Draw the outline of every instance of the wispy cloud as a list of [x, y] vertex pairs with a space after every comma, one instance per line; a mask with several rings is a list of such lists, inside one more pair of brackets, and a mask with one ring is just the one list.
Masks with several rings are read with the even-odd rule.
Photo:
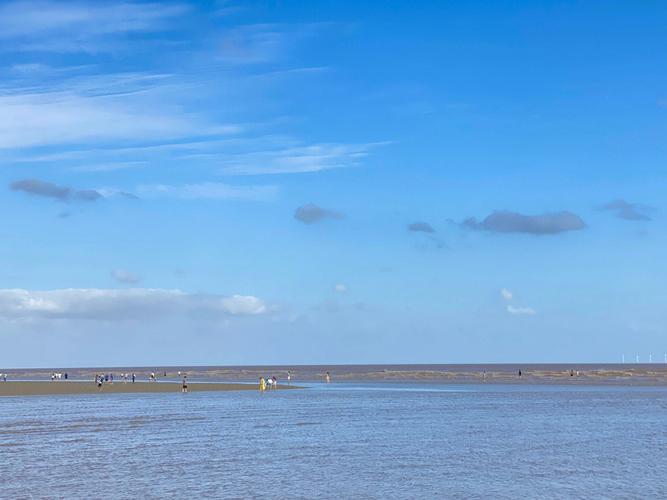
[[232, 315], [245, 316], [261, 315], [269, 312], [269, 307], [259, 298], [252, 296], [235, 295], [229, 296], [189, 294], [178, 290], [135, 288], [137, 289], [62, 289], [39, 291], [20, 289], [0, 289], [0, 318], [41, 319], [79, 319], [113, 321], [148, 318], [158, 318], [175, 314], [188, 314], [196, 312], [219, 317]]
[[613, 212], [616, 217], [619, 218], [630, 221], [648, 221], [652, 218], [647, 214], [653, 209], [650, 207], [635, 203], [631, 203], [621, 199], [617, 199], [599, 207], [600, 210]]
[[[269, 90], [277, 76], [305, 77], [322, 73], [322, 67], [304, 67], [289, 65], [291, 50], [306, 38], [319, 33], [323, 25], [303, 23], [226, 26], [223, 31], [205, 23], [204, 30], [193, 31], [194, 21], [210, 15], [210, 8], [182, 3], [119, 2], [112, 5], [82, 0], [63, 2], [43, 0], [6, 2], [0, 6], [0, 51], [27, 51], [2, 72], [0, 83], [0, 160], [12, 163], [48, 163], [79, 172], [108, 172], [139, 167], [176, 166], [178, 161], [226, 175], [295, 174], [361, 165], [372, 149], [382, 144], [347, 141], [309, 143], [298, 138], [287, 137], [281, 125], [279, 141], [272, 132], [283, 117], [267, 116], [265, 123], [229, 123], [227, 117], [256, 115], [257, 100], [249, 97], [256, 89]], [[184, 43], [168, 63], [158, 65], [144, 56], [155, 52], [155, 46], [142, 53], [143, 43]], [[87, 51], [86, 64], [66, 65], [60, 57], [46, 65], [42, 51]], [[131, 48], [128, 65], [114, 64], [111, 72], [101, 52], [121, 47]], [[179, 31], [179, 36], [161, 38], [154, 35], [170, 28]], [[139, 61], [145, 71], [122, 71], [127, 67], [136, 68]], [[236, 142], [220, 140], [234, 135]], [[215, 101], [214, 108], [201, 103]], [[187, 17], [193, 23], [181, 22]]]
[[[0, 95], [0, 149], [19, 148], [116, 140], [133, 141], [181, 137], [209, 130], [210, 126], [189, 116], [170, 111], [168, 106], [160, 106], [151, 98], [141, 99], [136, 96], [84, 95], [71, 92], [43, 92], [8, 95]], [[151, 92], [159, 92], [156, 86]]]
[[136, 274], [126, 270], [120, 269], [116, 269], [111, 272], [111, 276], [120, 283], [129, 284], [135, 284], [140, 282], [141, 278]]
[[135, 32], [158, 31], [166, 28], [169, 21], [173, 21], [187, 10], [187, 5], [175, 4], [133, 2], [105, 3], [76, 1], [70, 2], [44, 1], [17, 1], [4, 3], [0, 7], [0, 39], [15, 39], [11, 45], [3, 44], [5, 50], [14, 50], [54, 52], [97, 52], [118, 49], [117, 36]]
[[446, 244], [436, 235], [436, 231], [431, 224], [423, 221], [417, 221], [419, 222], [414, 222], [407, 225], [407, 229], [409, 232], [422, 234], [420, 241], [416, 243], [416, 248], [422, 250], [441, 249], [446, 248]]
[[378, 144], [315, 144], [306, 146], [292, 147], [261, 151], [242, 153], [229, 157], [221, 157], [222, 168], [221, 172], [230, 175], [254, 175], [277, 174], [288, 174], [314, 172], [339, 168], [352, 167], [360, 165], [360, 161], [368, 155], [370, 150]]
[[513, 315], [535, 315], [536, 313], [537, 312], [533, 309], [529, 307], [516, 307], [511, 305], [507, 305], [507, 312]]
[[[202, 132], [215, 132], [216, 139], [191, 140], [186, 137], [171, 140], [166, 136], [157, 139], [158, 143], [128, 147], [122, 145], [117, 147], [81, 149], [50, 153], [38, 152], [22, 152], [6, 158], [6, 162], [23, 163], [47, 163], [66, 166], [70, 170], [86, 172], [102, 172], [146, 167], [159, 162], [185, 162], [202, 165], [216, 170], [218, 174], [239, 176], [291, 174], [315, 172], [339, 168], [357, 167], [362, 165], [363, 161], [378, 144], [321, 144], [299, 145], [297, 140], [283, 136], [260, 135], [256, 136], [242, 136], [243, 129], [240, 125], [227, 124], [214, 129], [203, 127]], [[183, 133], [187, 135], [189, 124], [183, 123]]]
[[118, 162], [89, 164], [71, 168], [72, 171], [83, 172], [112, 172], [120, 170], [139, 168], [147, 165], [147, 162], [143, 161], [131, 161], [127, 162]]
[[222, 200], [267, 201], [273, 201], [277, 196], [279, 190], [277, 186], [268, 185], [248, 186], [242, 186], [211, 182], [207, 183], [191, 184], [177, 186], [160, 184], [140, 186], [137, 191], [141, 196], [146, 198], [155, 197], [175, 198], [185, 200], [195, 200], [199, 199]]
[[297, 208], [294, 214], [295, 219], [306, 224], [313, 224], [328, 219], [341, 219], [345, 216], [337, 211], [320, 207], [312, 203], [307, 204]]
[[567, 211], [537, 215], [527, 215], [505, 210], [495, 211], [479, 223], [475, 218], [470, 218], [463, 221], [462, 226], [470, 229], [500, 233], [521, 233], [537, 235], [552, 235], [570, 231], [581, 230], [587, 227], [582, 219], [577, 215]]
[[506, 288], [502, 288], [500, 291], [500, 295], [503, 300], [507, 303], [506, 310], [509, 314], [514, 315], [534, 315], [538, 313], [532, 308], [530, 307], [521, 307], [510, 304], [514, 299], [514, 295], [512, 291]]

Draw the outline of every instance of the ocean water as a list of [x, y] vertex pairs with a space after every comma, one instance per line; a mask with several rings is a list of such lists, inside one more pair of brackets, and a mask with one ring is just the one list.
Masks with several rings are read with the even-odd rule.
[[667, 387], [594, 387], [408, 384], [317, 384], [295, 391], [150, 394], [64, 396], [0, 398], [0, 498], [539, 498], [667, 498]]

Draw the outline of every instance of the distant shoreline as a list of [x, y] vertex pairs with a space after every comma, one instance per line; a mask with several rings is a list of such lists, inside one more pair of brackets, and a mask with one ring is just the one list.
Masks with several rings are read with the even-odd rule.
[[[56, 395], [101, 394], [142, 393], [182, 393], [182, 384], [174, 382], [147, 382], [125, 383], [121, 381], [113, 383], [104, 383], [100, 389], [93, 382], [77, 381], [14, 381], [0, 382], [0, 397], [9, 396]], [[258, 384], [234, 383], [194, 383], [188, 382], [188, 392], [237, 391], [258, 390]], [[277, 389], [292, 389], [297, 387], [279, 385]]]
[[402, 383], [474, 384], [478, 383], [501, 384], [600, 385], [633, 386], [667, 386], [667, 364], [660, 363], [646, 364], [572, 364], [455, 364], [348, 365], [216, 366], [127, 367], [117, 368], [0, 369], [0, 373], [8, 373], [8, 381], [41, 381], [48, 382], [52, 373], [68, 374], [69, 381], [84, 381], [94, 387], [95, 374], [114, 374], [115, 385], [123, 385], [122, 374], [136, 374], [137, 383], [145, 383], [153, 372], [160, 384], [180, 383], [182, 375], [186, 373], [190, 384], [217, 384], [222, 388], [214, 390], [242, 390], [249, 386], [255, 388], [260, 377], [276, 377], [280, 387], [285, 387], [289, 373], [292, 383], [322, 383], [329, 372], [333, 383], [393, 382]]

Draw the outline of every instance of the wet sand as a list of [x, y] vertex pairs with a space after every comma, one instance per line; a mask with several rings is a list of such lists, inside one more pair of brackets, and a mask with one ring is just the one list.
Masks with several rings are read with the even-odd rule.
[[[324, 383], [326, 373], [330, 372], [333, 383], [394, 382], [407, 382], [449, 384], [541, 384], [643, 386], [667, 386], [667, 363], [622, 364], [618, 363], [592, 364], [526, 364], [488, 364], [408, 365], [324, 365], [216, 366], [112, 367], [9, 369], [1, 371], [8, 373], [8, 381], [35, 380], [48, 381], [52, 372], [69, 373], [69, 382], [59, 381], [53, 383], [68, 383], [72, 381], [84, 381], [94, 388], [92, 381], [97, 373], [113, 373], [116, 378], [115, 387], [123, 384], [118, 374], [125, 373], [137, 373], [137, 379], [146, 384], [150, 373], [156, 373], [159, 381], [155, 385], [172, 384], [180, 385], [181, 373], [187, 373], [191, 387], [200, 383], [222, 388], [192, 390], [233, 390], [256, 389], [258, 377], [277, 376], [280, 388], [286, 388], [287, 374], [291, 373], [293, 384]], [[172, 388], [154, 388], [150, 386], [148, 392], [168, 391]], [[520, 369], [523, 376], [517, 376]]]
[[[0, 396], [59, 395], [88, 394], [146, 393], [181, 393], [181, 383], [166, 382], [156, 383], [145, 382], [129, 383], [118, 382], [111, 384], [103, 384], [100, 390], [93, 382], [73, 381], [9, 381], [0, 383]], [[225, 391], [258, 390], [258, 384], [224, 383], [194, 383], [188, 382], [188, 392]], [[278, 385], [277, 390], [297, 388], [293, 386], [282, 386]]]

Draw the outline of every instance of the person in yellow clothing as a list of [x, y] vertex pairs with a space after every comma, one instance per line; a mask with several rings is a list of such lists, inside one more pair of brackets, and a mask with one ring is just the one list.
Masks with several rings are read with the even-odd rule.
[[265, 377], [260, 377], [259, 382], [259, 388], [260, 392], [262, 392], [266, 390], [266, 382], [264, 378]]

